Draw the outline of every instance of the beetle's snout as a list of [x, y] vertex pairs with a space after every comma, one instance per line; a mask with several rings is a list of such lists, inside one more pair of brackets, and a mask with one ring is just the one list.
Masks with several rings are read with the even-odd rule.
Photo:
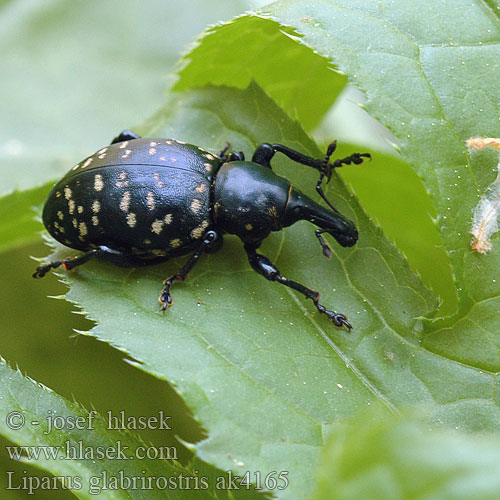
[[334, 237], [341, 246], [345, 247], [349, 247], [354, 246], [358, 239], [358, 232], [354, 224], [350, 221], [346, 220], [345, 223], [343, 220], [342, 228], [336, 229], [327, 232]]
[[312, 223], [321, 228], [322, 232], [326, 232], [335, 238], [340, 245], [346, 247], [351, 247], [357, 242], [358, 236], [358, 232], [353, 222], [349, 220], [336, 211], [329, 210], [323, 207], [296, 189], [292, 189], [289, 198], [285, 213], [283, 226], [288, 226], [299, 220], [307, 220]]

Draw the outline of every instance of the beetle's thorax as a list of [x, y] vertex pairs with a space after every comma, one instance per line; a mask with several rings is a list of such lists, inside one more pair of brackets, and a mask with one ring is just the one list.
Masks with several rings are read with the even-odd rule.
[[261, 241], [272, 231], [280, 230], [283, 226], [282, 219], [289, 195], [290, 187], [289, 181], [275, 174], [271, 169], [252, 162], [242, 161], [225, 163], [218, 172], [214, 186], [214, 218], [216, 227], [224, 232], [238, 235], [242, 241], [248, 243]]

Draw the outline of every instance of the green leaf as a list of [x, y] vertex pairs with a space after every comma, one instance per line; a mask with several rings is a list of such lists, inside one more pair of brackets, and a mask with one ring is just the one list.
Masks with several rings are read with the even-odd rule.
[[294, 33], [278, 25], [253, 17], [240, 17], [235, 20], [208, 29], [198, 45], [186, 55], [185, 65], [179, 73], [180, 79], [172, 88], [178, 91], [210, 84], [231, 86], [243, 89], [253, 80], [266, 89], [267, 93], [292, 117], [297, 119], [305, 130], [309, 130], [318, 124], [343, 88], [346, 82], [346, 77], [332, 70], [331, 65], [327, 59], [319, 57], [306, 47], [296, 43]]
[[[328, 191], [336, 206], [360, 227], [359, 244], [350, 249], [334, 247], [334, 259], [326, 262], [308, 224], [300, 224], [267, 239], [261, 251], [272, 259], [285, 275], [322, 292], [323, 302], [348, 315], [355, 329], [350, 333], [335, 331], [309, 304], [281, 286], [266, 282], [250, 270], [238, 240], [227, 236], [224, 249], [217, 255], [203, 257], [186, 283], [174, 287], [175, 306], [166, 317], [157, 312], [155, 303], [163, 279], [177, 272], [184, 259], [141, 270], [121, 270], [97, 261], [75, 271], [69, 299], [81, 305], [99, 323], [91, 333], [134, 357], [142, 369], [174, 384], [207, 431], [208, 438], [194, 446], [199, 458], [223, 469], [261, 471], [286, 470], [291, 480], [288, 489], [273, 492], [280, 498], [308, 498], [312, 494], [314, 467], [328, 431], [341, 418], [349, 417], [357, 410], [380, 401], [389, 411], [415, 403], [426, 403], [430, 420], [468, 430], [500, 429], [495, 373], [498, 367], [498, 243], [488, 257], [470, 251], [470, 220], [479, 196], [494, 178], [495, 155], [478, 155], [472, 161], [463, 144], [470, 135], [499, 135], [498, 104], [494, 94], [499, 80], [498, 20], [482, 3], [408, 0], [387, 6], [377, 1], [316, 2], [287, 1], [269, 6], [261, 17], [278, 19], [288, 34], [294, 29], [299, 41], [337, 65], [368, 95], [367, 109], [394, 132], [404, 155], [422, 178], [436, 208], [441, 237], [457, 282], [458, 310], [455, 316], [432, 321], [438, 301], [409, 269], [404, 259], [369, 220], [336, 176]], [[226, 141], [249, 154], [260, 141], [280, 142], [319, 158], [323, 154], [292, 120], [255, 83], [244, 89], [209, 87], [171, 95], [163, 108], [139, 132], [151, 136], [174, 136], [217, 151]], [[312, 192], [317, 177], [305, 168], [277, 159], [273, 167], [303, 190]], [[218, 84], [239, 85], [225, 66], [227, 46], [217, 54], [209, 43], [206, 62]], [[196, 71], [184, 70], [188, 88], [204, 81], [203, 40], [195, 59]], [[240, 18], [233, 28], [218, 27], [210, 36], [238, 27], [238, 23], [250, 32], [274, 33], [262, 27], [262, 19]], [[266, 87], [280, 88], [280, 73], [257, 81]], [[273, 42], [263, 36], [263, 49], [272, 54]], [[376, 168], [376, 161], [353, 169]], [[286, 102], [285, 94], [274, 96], [278, 102]], [[339, 157], [351, 152], [340, 148]], [[234, 44], [241, 53], [243, 43]]]
[[39, 238], [39, 233], [42, 227], [40, 223], [35, 219], [35, 207], [39, 205], [44, 199], [51, 186], [48, 184], [43, 186], [23, 191], [15, 191], [3, 197], [0, 197], [0, 252], [29, 243]]
[[323, 452], [319, 469], [318, 488], [314, 496], [314, 500], [357, 500], [363, 498], [374, 500], [422, 500], [431, 498], [435, 500], [467, 500], [471, 498], [478, 500], [494, 500], [500, 497], [500, 455], [498, 451], [500, 443], [498, 436], [467, 436], [454, 432], [430, 429], [414, 418], [390, 416], [380, 413], [372, 412], [352, 420], [346, 425], [340, 425], [335, 428]]
[[442, 246], [442, 241], [434, 223], [436, 214], [433, 204], [417, 174], [409, 165], [396, 156], [374, 151], [374, 165], [363, 169], [342, 169], [340, 175], [358, 197], [362, 206], [374, 221], [382, 227], [385, 234], [406, 257], [413, 270], [417, 269], [423, 283], [430, 287], [442, 302], [438, 314], [451, 314], [456, 310], [457, 304], [456, 292], [449, 259]]
[[[11, 459], [17, 459], [51, 472], [54, 476], [63, 478], [57, 487], [42, 487], [48, 480], [32, 481], [32, 495], [39, 489], [69, 489], [80, 499], [100, 498], [107, 499], [169, 499], [206, 498], [208, 493], [215, 494], [214, 489], [192, 488], [187, 492], [181, 486], [168, 488], [162, 486], [170, 477], [174, 484], [184, 484], [181, 475], [194, 478], [196, 473], [179, 465], [175, 460], [143, 458], [148, 452], [152, 454], [175, 454], [175, 450], [161, 450], [141, 441], [127, 432], [112, 430], [115, 421], [104, 419], [95, 413], [89, 417], [89, 412], [59, 396], [43, 385], [25, 377], [18, 371], [14, 371], [2, 360], [0, 364], [0, 398], [2, 402], [2, 414], [0, 420], [0, 433], [16, 445], [7, 445]], [[26, 490], [23, 480], [29, 477], [10, 474], [9, 483], [11, 487]], [[140, 482], [151, 476], [152, 488]], [[127, 486], [127, 481], [136, 481], [137, 487]], [[113, 487], [114, 483], [125, 487]]]

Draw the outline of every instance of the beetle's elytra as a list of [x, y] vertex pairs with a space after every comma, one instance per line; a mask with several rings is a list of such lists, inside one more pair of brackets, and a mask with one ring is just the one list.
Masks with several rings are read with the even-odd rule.
[[[62, 244], [86, 253], [39, 266], [33, 276], [37, 278], [43, 277], [50, 269], [62, 266], [69, 271], [95, 256], [122, 266], [136, 266], [157, 263], [177, 255], [192, 254], [177, 274], [165, 280], [159, 299], [162, 311], [173, 304], [169, 289], [174, 281], [184, 279], [204, 252], [214, 252], [221, 248], [224, 233], [235, 234], [241, 239], [253, 269], [270, 281], [275, 281], [296, 290], [313, 301], [317, 309], [338, 327], [352, 328], [345, 315], [327, 309], [319, 303], [319, 293], [282, 276], [274, 264], [256, 251], [271, 231], [278, 231], [300, 220], [307, 220], [319, 227], [315, 232], [325, 255], [330, 258], [331, 252], [321, 233], [329, 233], [344, 247], [356, 244], [358, 233], [354, 224], [339, 213], [326, 198], [321, 186], [324, 179], [329, 181], [334, 168], [347, 164], [361, 164], [364, 158], [370, 158], [369, 153], [354, 153], [348, 157], [329, 162], [337, 143], [329, 145], [325, 158], [315, 159], [279, 144], [262, 144], [256, 150], [251, 161], [246, 161], [242, 152], [228, 152], [228, 146], [217, 155], [181, 141], [159, 138], [142, 138], [129, 131], [124, 131], [112, 141], [111, 145], [96, 152], [72, 168], [50, 191], [43, 210], [43, 222], [49, 233]], [[276, 152], [280, 152], [295, 162], [315, 168], [321, 174], [315, 188], [328, 205], [326, 209], [296, 189], [285, 179], [272, 172], [270, 161]]]

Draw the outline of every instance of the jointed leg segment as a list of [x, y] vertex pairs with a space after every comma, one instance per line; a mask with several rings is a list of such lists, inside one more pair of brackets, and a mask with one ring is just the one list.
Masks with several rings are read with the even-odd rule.
[[370, 153], [354, 153], [344, 158], [336, 160], [329, 164], [330, 158], [336, 149], [337, 142], [333, 141], [328, 147], [324, 159], [319, 159], [308, 156], [280, 144], [276, 144], [262, 143], [256, 150], [252, 158], [252, 161], [264, 166], [271, 168], [270, 162], [276, 152], [280, 152], [295, 162], [314, 168], [320, 172], [320, 176], [315, 189], [332, 210], [337, 211], [326, 197], [322, 189], [322, 184], [325, 177], [329, 183], [333, 169], [352, 164], [360, 165], [365, 157], [371, 159]]
[[173, 300], [170, 293], [170, 289], [174, 281], [184, 281], [187, 275], [197, 262], [199, 258], [203, 253], [205, 251], [215, 244], [218, 237], [217, 233], [214, 231], [207, 231], [202, 242], [196, 251], [192, 255], [186, 264], [182, 267], [178, 273], [163, 281], [164, 287], [158, 299], [161, 305], [161, 311], [165, 311], [169, 307], [173, 305]]
[[323, 305], [319, 304], [319, 293], [297, 282], [288, 279], [282, 276], [276, 266], [265, 256], [257, 253], [255, 247], [249, 245], [245, 245], [245, 249], [247, 253], [249, 261], [253, 269], [270, 281], [275, 281], [293, 289], [301, 293], [307, 298], [312, 300], [320, 313], [325, 314], [328, 318], [335, 326], [340, 328], [344, 326], [350, 330], [352, 326], [347, 320], [345, 315], [326, 309]]
[[35, 278], [42, 278], [52, 269], [58, 268], [62, 265], [65, 270], [70, 270], [76, 267], [85, 263], [94, 257], [99, 257], [102, 253], [101, 248], [96, 248], [82, 255], [75, 257], [68, 257], [63, 259], [50, 262], [46, 264], [39, 265], [36, 270], [32, 276]]

